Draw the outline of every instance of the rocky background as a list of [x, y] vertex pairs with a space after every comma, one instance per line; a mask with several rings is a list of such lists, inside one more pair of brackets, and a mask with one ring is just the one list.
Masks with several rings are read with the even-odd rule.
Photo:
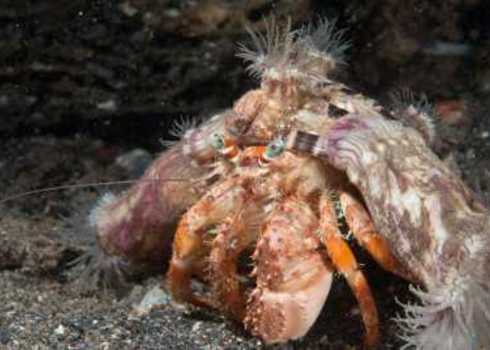
[[[113, 1], [92, 0], [25, 1], [3, 0], [0, 12], [0, 282], [0, 349], [248, 349], [264, 347], [261, 342], [247, 335], [240, 327], [211, 312], [197, 310], [189, 314], [182, 314], [168, 306], [141, 318], [131, 315], [132, 306], [159, 280], [159, 276], [129, 284], [122, 292], [98, 288], [86, 291], [79, 269], [71, 266], [70, 261], [86, 252], [93, 243], [93, 233], [85, 227], [86, 214], [100, 193], [125, 189], [121, 185], [75, 188], [23, 196], [7, 201], [2, 200], [34, 189], [73, 184], [84, 184], [137, 178], [154, 156], [164, 149], [164, 141], [175, 138], [169, 132], [173, 121], [204, 117], [230, 106], [234, 100], [258, 83], [244, 73], [244, 65], [235, 56], [235, 42], [248, 40], [243, 25], [259, 27], [261, 19], [270, 15], [291, 16], [297, 25], [317, 16], [335, 17], [352, 42], [347, 65], [338, 78], [360, 91], [385, 102], [391, 92], [404, 88], [426, 93], [438, 111], [439, 140], [437, 151], [455, 167], [483, 200], [490, 204], [490, 28], [487, 24], [490, 10], [483, 0], [334, 1], [210, 0], [204, 1], [143, 0]], [[358, 308], [343, 278], [337, 278], [321, 317], [305, 339], [276, 347], [280, 349], [357, 349], [362, 340], [362, 330]], [[400, 310], [393, 297], [407, 301], [407, 284], [378, 269], [366, 255], [358, 251], [377, 300], [382, 320], [383, 348], [396, 350], [399, 346], [391, 320]]]

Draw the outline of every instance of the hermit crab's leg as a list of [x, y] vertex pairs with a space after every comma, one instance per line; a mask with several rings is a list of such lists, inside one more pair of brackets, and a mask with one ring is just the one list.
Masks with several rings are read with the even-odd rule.
[[218, 229], [218, 234], [212, 244], [212, 248], [209, 259], [210, 280], [211, 284], [221, 308], [231, 316], [239, 321], [243, 321], [246, 302], [246, 297], [240, 286], [239, 277], [237, 271], [237, 261], [241, 253], [256, 240], [260, 229], [260, 225], [264, 219], [266, 215], [263, 209], [253, 204], [248, 205], [236, 215], [227, 219]]
[[244, 321], [247, 328], [255, 335], [260, 337], [267, 343], [277, 343], [299, 338], [306, 334], [318, 316], [329, 292], [332, 279], [332, 268], [319, 251], [320, 243], [315, 233], [318, 226], [318, 218], [307, 203], [294, 198], [290, 197], [276, 207], [270, 215], [261, 237], [256, 247], [253, 258], [256, 263], [255, 271], [257, 286], [251, 294], [247, 306], [247, 315]]
[[366, 334], [365, 343], [368, 348], [374, 347], [378, 343], [379, 337], [379, 325], [377, 309], [368, 283], [357, 263], [355, 256], [339, 231], [335, 210], [330, 200], [327, 195], [322, 195], [320, 206], [321, 219], [320, 226], [323, 233], [323, 240], [329, 255], [336, 269], [344, 275], [352, 290], [359, 304], [364, 324], [366, 328]]
[[[264, 208], [262, 201], [264, 197], [260, 195], [260, 188], [255, 188], [254, 200], [243, 204], [236, 214], [227, 218], [217, 229], [217, 236], [213, 241], [209, 261], [211, 275], [209, 279], [221, 308], [236, 320], [243, 321], [246, 300], [243, 293], [240, 289], [239, 277], [237, 273], [237, 261], [241, 253], [257, 238], [261, 225], [268, 213]], [[262, 146], [248, 147], [238, 153], [227, 151], [238, 147], [230, 140], [224, 138], [221, 153], [232, 161], [236, 163], [245, 170], [253, 172], [256, 177], [262, 169], [258, 166], [263, 159], [266, 148]]]
[[257, 90], [253, 90], [248, 92], [237, 101], [233, 107], [234, 115], [226, 120], [226, 130], [229, 135], [237, 139], [241, 143], [243, 137], [248, 131], [255, 119], [261, 114], [265, 107], [267, 99], [266, 93], [259, 89]]
[[180, 222], [174, 239], [172, 259], [167, 274], [167, 286], [174, 300], [179, 303], [183, 303], [187, 302], [199, 306], [206, 306], [205, 301], [195, 296], [192, 291], [191, 286], [191, 279], [193, 271], [197, 264], [200, 256], [202, 256], [205, 249], [201, 235], [188, 229], [190, 219], [185, 215]]
[[201, 306], [208, 303], [194, 296], [191, 289], [191, 277], [197, 265], [203, 256], [208, 252], [205, 243], [206, 236], [214, 227], [222, 222], [225, 218], [234, 213], [237, 203], [242, 203], [246, 201], [247, 193], [245, 189], [232, 178], [218, 186], [208, 193], [190, 209], [182, 218], [178, 226], [173, 246], [173, 254], [167, 274], [167, 281], [168, 287], [175, 301], [180, 302], [188, 302]]
[[339, 199], [345, 218], [346, 222], [352, 233], [361, 246], [366, 249], [378, 264], [386, 270], [409, 280], [413, 280], [408, 272], [403, 267], [391, 252], [387, 241], [377, 232], [369, 215], [362, 203], [351, 194], [347, 192], [341, 192]]

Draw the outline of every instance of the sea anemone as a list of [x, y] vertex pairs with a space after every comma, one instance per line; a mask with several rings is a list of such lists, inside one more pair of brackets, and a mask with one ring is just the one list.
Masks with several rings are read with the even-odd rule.
[[279, 26], [274, 18], [266, 23], [265, 34], [249, 30], [253, 45], [249, 47], [243, 44], [239, 44], [239, 52], [237, 56], [250, 63], [247, 68], [251, 75], [257, 78], [261, 78], [262, 82], [282, 80], [286, 81], [291, 79], [307, 85], [322, 83], [328, 83], [327, 74], [344, 62], [345, 51], [350, 47], [350, 43], [344, 39], [345, 30], [335, 30], [335, 20], [320, 19], [316, 25], [309, 24], [297, 30], [291, 30], [291, 20], [284, 26]]
[[428, 144], [432, 145], [436, 139], [438, 126], [435, 108], [429, 101], [426, 95], [424, 94], [415, 95], [410, 89], [404, 88], [390, 93], [391, 104], [393, 109], [392, 113], [392, 117], [400, 121], [407, 126], [414, 128], [421, 133]]
[[401, 349], [413, 348], [419, 350], [445, 349], [450, 350], [466, 350], [487, 348], [490, 342], [490, 286], [487, 281], [475, 281], [472, 277], [462, 276], [450, 286], [442, 285], [436, 288], [432, 287], [428, 291], [412, 286], [409, 290], [419, 299], [419, 303], [402, 304], [405, 314], [394, 319], [400, 327], [400, 337], [407, 342]]

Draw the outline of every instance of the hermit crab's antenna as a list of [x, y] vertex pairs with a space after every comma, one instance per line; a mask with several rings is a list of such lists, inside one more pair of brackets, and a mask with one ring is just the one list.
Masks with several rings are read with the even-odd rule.
[[0, 198], [0, 205], [8, 202], [24, 198], [30, 196], [34, 195], [60, 191], [66, 190], [79, 189], [93, 188], [103, 186], [109, 186], [124, 185], [133, 184], [138, 181], [163, 182], [193, 182], [188, 179], [180, 178], [167, 178], [163, 179], [155, 178], [153, 179], [137, 179], [115, 181], [101, 182], [88, 183], [74, 184], [63, 185], [44, 188], [36, 189], [18, 194], [13, 195], [2, 198]]

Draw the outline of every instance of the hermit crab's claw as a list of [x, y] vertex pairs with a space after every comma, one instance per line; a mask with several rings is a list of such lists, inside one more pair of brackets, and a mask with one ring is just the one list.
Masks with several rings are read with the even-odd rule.
[[377, 118], [353, 116], [340, 120], [325, 138], [320, 137], [316, 144], [317, 153], [323, 153], [332, 164], [347, 172], [349, 178], [362, 193], [376, 227], [388, 242], [395, 257], [409, 270], [420, 287], [411, 290], [420, 299], [418, 304], [403, 304], [405, 315], [397, 319], [402, 330], [401, 337], [406, 340], [407, 345], [421, 350], [436, 349], [477, 349], [490, 348], [490, 283], [488, 279], [490, 262], [490, 211], [481, 204], [456, 174], [431, 151], [421, 133], [398, 122]]
[[282, 203], [272, 214], [262, 237], [258, 243], [254, 256], [256, 262], [257, 287], [251, 294], [248, 302], [245, 323], [252, 333], [260, 337], [267, 343], [277, 343], [299, 338], [305, 335], [311, 327], [318, 316], [329, 292], [332, 279], [332, 271], [319, 252], [319, 239], [313, 234], [313, 229], [317, 224], [317, 219], [306, 204], [291, 198]]

